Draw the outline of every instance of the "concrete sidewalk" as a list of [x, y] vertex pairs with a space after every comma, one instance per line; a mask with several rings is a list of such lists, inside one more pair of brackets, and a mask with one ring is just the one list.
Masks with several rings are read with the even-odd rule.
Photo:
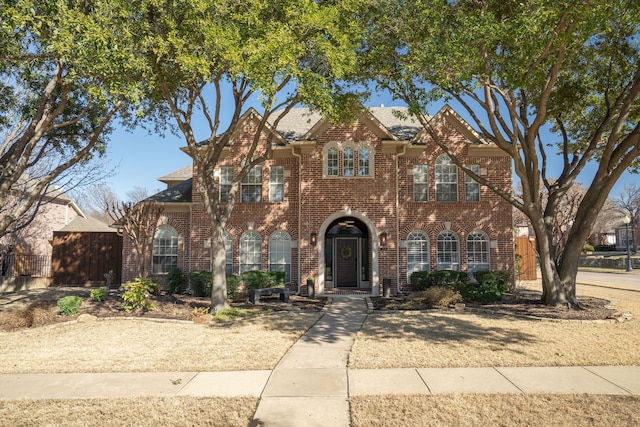
[[153, 396], [221, 396], [225, 397], [246, 396], [260, 397], [260, 402], [254, 417], [254, 424], [276, 426], [319, 425], [350, 426], [348, 396], [401, 394], [475, 393], [549, 393], [640, 395], [640, 366], [558, 367], [498, 367], [464, 368], [347, 369], [348, 357], [356, 335], [366, 318], [367, 307], [364, 298], [334, 298], [327, 313], [291, 347], [274, 370], [218, 372], [101, 373], [49, 374], [0, 374], [0, 399], [39, 399], [52, 398], [63, 399]]

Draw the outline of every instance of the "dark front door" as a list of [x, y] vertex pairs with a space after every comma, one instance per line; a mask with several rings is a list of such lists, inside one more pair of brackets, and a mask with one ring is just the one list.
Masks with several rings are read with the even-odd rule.
[[335, 238], [336, 245], [334, 253], [336, 269], [336, 287], [358, 287], [358, 238]]

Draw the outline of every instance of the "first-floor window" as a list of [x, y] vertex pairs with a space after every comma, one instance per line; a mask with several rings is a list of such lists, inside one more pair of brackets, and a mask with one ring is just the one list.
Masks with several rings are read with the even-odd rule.
[[488, 236], [484, 233], [479, 231], [475, 231], [470, 233], [467, 239], [467, 257], [468, 267], [467, 269], [468, 273], [472, 273], [476, 271], [488, 271], [490, 268], [490, 244]]
[[231, 234], [225, 231], [224, 234], [224, 242], [226, 258], [226, 263], [225, 268], [227, 277], [233, 275], [233, 240]]
[[437, 242], [437, 270], [454, 270], [459, 271], [459, 243], [458, 236], [454, 233], [450, 231], [443, 231], [438, 235]]
[[291, 239], [288, 233], [281, 231], [276, 231], [271, 236], [269, 242], [269, 271], [278, 271], [285, 272], [286, 278], [286, 283], [290, 283], [291, 265]]
[[406, 243], [407, 245], [407, 273], [409, 281], [412, 273], [419, 271], [430, 271], [429, 248], [429, 241], [427, 235], [421, 231], [413, 231], [408, 235]]
[[247, 231], [240, 237], [240, 275], [248, 271], [261, 270], [262, 266], [261, 241], [261, 236], [256, 231]]
[[156, 229], [153, 240], [152, 255], [152, 273], [159, 274], [165, 274], [173, 269], [178, 267], [178, 233], [171, 225], [162, 225]]

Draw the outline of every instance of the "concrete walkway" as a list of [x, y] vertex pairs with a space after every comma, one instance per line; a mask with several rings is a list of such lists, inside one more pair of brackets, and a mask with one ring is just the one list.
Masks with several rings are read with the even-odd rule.
[[290, 348], [274, 370], [219, 372], [100, 373], [64, 374], [0, 374], [0, 399], [89, 398], [107, 398], [149, 396], [252, 396], [262, 398], [254, 417], [254, 425], [281, 426], [298, 425], [313, 426], [348, 426], [350, 422], [348, 396], [400, 394], [430, 394], [460, 392], [481, 393], [548, 393], [640, 395], [640, 366], [554, 367], [421, 368], [368, 370], [346, 368], [348, 357], [357, 332], [366, 318], [366, 304], [362, 298], [334, 298], [328, 312]]

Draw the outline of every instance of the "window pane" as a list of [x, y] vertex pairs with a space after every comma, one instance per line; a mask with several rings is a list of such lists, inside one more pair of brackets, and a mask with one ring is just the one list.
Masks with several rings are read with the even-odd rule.
[[152, 250], [152, 273], [159, 274], [165, 274], [178, 266], [178, 233], [171, 225], [164, 225], [157, 228], [154, 235]]
[[329, 148], [327, 155], [327, 176], [338, 176], [338, 150], [335, 148]]
[[234, 168], [229, 166], [221, 167], [220, 180], [220, 201], [225, 204], [228, 200], [228, 196], [231, 189], [231, 185], [233, 181]]
[[354, 152], [352, 148], [345, 148], [343, 152], [343, 176], [354, 176]]
[[489, 239], [487, 235], [481, 232], [476, 231], [469, 234], [467, 241], [468, 271], [470, 274], [476, 271], [489, 270], [490, 268], [490, 257], [489, 259], [490, 250]]
[[269, 271], [281, 271], [286, 273], [286, 282], [290, 283], [291, 253], [291, 240], [289, 234], [283, 231], [275, 231], [272, 235], [269, 241]]
[[[465, 174], [465, 193], [466, 201], [480, 201], [480, 185], [472, 178], [468, 175]], [[479, 165], [469, 165], [469, 167], [474, 173], [479, 174]]]
[[420, 271], [430, 271], [429, 252], [429, 243], [427, 235], [420, 231], [412, 231], [407, 238], [407, 273], [408, 279], [410, 282], [410, 277], [413, 272]]
[[262, 268], [261, 245], [261, 237], [256, 231], [248, 231], [241, 236], [240, 241], [240, 275], [246, 271], [259, 270]]
[[272, 202], [282, 202], [284, 199], [284, 166], [272, 166], [270, 170], [269, 195], [269, 200]]
[[370, 176], [370, 152], [369, 148], [365, 147], [361, 147], [358, 151], [359, 164], [358, 165], [358, 176]]
[[455, 233], [448, 231], [444, 231], [438, 236], [437, 243], [437, 260], [438, 270], [459, 270], [459, 251], [458, 238]]
[[436, 161], [435, 167], [436, 191], [436, 201], [458, 201], [457, 190], [457, 167], [453, 165], [450, 158], [445, 155], [441, 155]]
[[413, 185], [414, 201], [423, 202], [428, 200], [428, 174], [427, 176], [428, 169], [427, 165], [413, 165]]
[[242, 182], [242, 203], [258, 203], [262, 201], [262, 165], [258, 165], [253, 167], [245, 177]]
[[229, 276], [233, 275], [233, 241], [231, 235], [225, 231], [224, 236], [224, 241], [226, 257], [226, 275]]

